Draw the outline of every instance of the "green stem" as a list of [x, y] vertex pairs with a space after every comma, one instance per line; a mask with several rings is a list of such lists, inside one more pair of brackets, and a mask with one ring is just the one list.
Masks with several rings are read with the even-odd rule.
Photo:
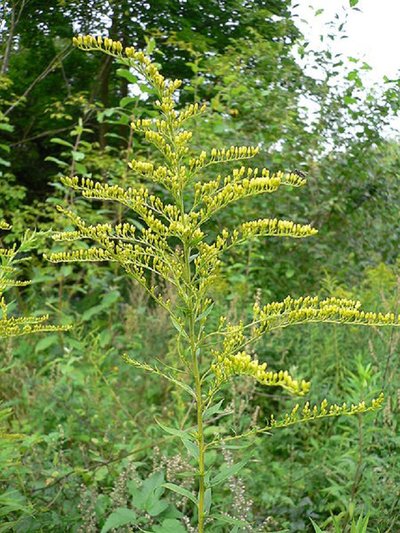
[[[199, 368], [198, 347], [198, 339], [196, 338], [195, 325], [196, 302], [188, 294], [188, 323], [189, 329], [188, 334], [190, 345], [191, 358], [193, 375], [195, 383], [195, 390], [197, 417], [197, 439], [199, 455], [198, 456], [198, 473], [199, 484], [197, 509], [198, 507], [198, 533], [204, 533], [204, 523], [205, 515], [204, 510], [205, 488], [205, 444], [203, 422], [203, 413], [202, 382]], [[185, 281], [189, 287], [191, 283], [191, 277], [189, 257], [190, 257], [190, 246], [184, 242]]]
[[201, 380], [196, 349], [193, 313], [191, 314], [189, 319], [191, 346], [193, 371], [194, 375], [197, 411], [197, 437], [199, 453], [198, 462], [199, 491], [198, 496], [198, 532], [201, 533], [204, 531], [204, 517], [205, 475], [205, 448], [203, 422], [203, 406]]

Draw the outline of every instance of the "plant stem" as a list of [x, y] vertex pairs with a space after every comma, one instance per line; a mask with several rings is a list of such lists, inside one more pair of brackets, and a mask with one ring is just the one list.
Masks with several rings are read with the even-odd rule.
[[[190, 349], [193, 375], [195, 383], [196, 406], [197, 414], [197, 432], [198, 454], [198, 474], [199, 484], [197, 509], [198, 507], [198, 533], [204, 533], [204, 521], [205, 477], [205, 447], [203, 423], [203, 404], [201, 379], [199, 367], [198, 346], [198, 341], [195, 330], [196, 308], [196, 299], [194, 295], [188, 295], [188, 335], [190, 343]], [[190, 246], [184, 242], [184, 275], [187, 286], [191, 287], [190, 254]]]
[[197, 437], [199, 453], [198, 460], [199, 494], [198, 492], [198, 532], [203, 533], [204, 529], [204, 508], [205, 482], [204, 478], [205, 474], [205, 447], [203, 425], [203, 405], [201, 383], [198, 361], [196, 349], [194, 326], [194, 318], [192, 313], [189, 318], [192, 358], [193, 370], [195, 382], [195, 386], [197, 410]]

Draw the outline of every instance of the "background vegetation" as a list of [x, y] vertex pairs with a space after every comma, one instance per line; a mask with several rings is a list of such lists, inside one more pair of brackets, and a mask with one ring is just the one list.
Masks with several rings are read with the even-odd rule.
[[[320, 236], [307, 241], [260, 241], [231, 254], [227, 273], [215, 295], [217, 302], [228, 295], [231, 318], [245, 316], [258, 294], [266, 301], [308, 293], [358, 298], [370, 309], [397, 310], [400, 302], [399, 253], [399, 144], [395, 132], [387, 133], [392, 117], [399, 111], [399, 80], [385, 80], [372, 90], [364, 84], [363, 74], [369, 67], [360, 61], [313, 50], [296, 27], [291, 0], [220, 1], [164, 1], [74, 2], [19, 0], [2, 2], [0, 12], [0, 216], [14, 227], [2, 237], [6, 244], [21, 240], [26, 228], [37, 227], [36, 247], [29, 251], [30, 261], [19, 263], [20, 279], [32, 279], [31, 285], [11, 289], [11, 310], [19, 315], [51, 314], [53, 323], [74, 324], [73, 330], [3, 341], [0, 368], [1, 431], [22, 434], [16, 441], [0, 440], [0, 531], [106, 531], [114, 527], [128, 532], [129, 511], [143, 517], [144, 531], [178, 531], [173, 518], [187, 515], [186, 503], [163, 492], [163, 481], [191, 484], [184, 449], [178, 454], [153, 417], [172, 421], [187, 410], [175, 389], [125, 365], [120, 356], [126, 351], [144, 360], [156, 353], [172, 364], [176, 351], [166, 314], [153, 306], [144, 293], [113, 270], [97, 266], [53, 266], [41, 257], [52, 245], [48, 231], [65, 227], [53, 205], [74, 202], [89, 221], [103, 214], [118, 221], [122, 214], [105, 203], [94, 213], [91, 205], [75, 198], [60, 184], [59, 176], [77, 174], [124, 185], [136, 177], [126, 164], [134, 156], [147, 154], [149, 148], [129, 132], [130, 116], [151, 117], [139, 79], [123, 71], [106, 56], [84, 54], [72, 49], [70, 40], [76, 32], [107, 35], [126, 44], [144, 48], [162, 65], [162, 73], [189, 81], [192, 88], [181, 93], [182, 102], [208, 101], [210, 110], [195, 138], [199, 147], [257, 144], [262, 147], [255, 163], [274, 170], [297, 169], [308, 174], [308, 186], [299, 192], [246, 200], [229, 212], [229, 218], [256, 218], [264, 214], [315, 224]], [[386, 532], [400, 530], [399, 403], [398, 333], [394, 330], [380, 331], [317, 325], [273, 334], [257, 347], [258, 356], [272, 367], [284, 367], [313, 380], [311, 399], [357, 401], [385, 390], [385, 408], [377, 415], [315, 423], [306, 428], [285, 430], [260, 439], [252, 451], [225, 450], [228, 463], [236, 454], [251, 453], [251, 463], [217, 495], [219, 510], [233, 518], [248, 518], [259, 531], [313, 531], [310, 517], [324, 530], [347, 531], [354, 517], [369, 516], [368, 530]], [[269, 395], [253, 384], [240, 382], [226, 400], [237, 424], [292, 406], [290, 397]], [[339, 38], [345, 30], [339, 19], [324, 40]], [[228, 224], [222, 214], [212, 232]], [[182, 531], [190, 531], [190, 525], [182, 520]], [[113, 524], [106, 520], [115, 510]]]

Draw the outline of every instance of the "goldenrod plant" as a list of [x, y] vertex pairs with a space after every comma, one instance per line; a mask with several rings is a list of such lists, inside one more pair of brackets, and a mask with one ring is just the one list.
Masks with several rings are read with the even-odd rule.
[[[24, 260], [24, 257], [17, 257], [31, 249], [35, 243], [36, 237], [35, 233], [31, 231], [27, 231], [23, 237], [19, 246], [14, 245], [8, 248], [0, 247], [0, 257], [1, 261], [0, 268], [0, 337], [2, 338], [23, 336], [35, 333], [61, 331], [69, 330], [71, 326], [62, 326], [46, 324], [49, 318], [49, 315], [31, 316], [14, 316], [9, 314], [9, 307], [4, 297], [4, 292], [8, 289], [15, 287], [21, 287], [31, 284], [29, 280], [20, 280], [16, 279], [18, 270], [15, 265]], [[4, 221], [0, 221], [0, 230], [10, 230], [11, 226]]]
[[[226, 316], [215, 317], [211, 289], [222, 274], [224, 255], [232, 248], [259, 237], [283, 237], [299, 239], [314, 236], [318, 231], [311, 226], [290, 221], [265, 218], [240, 223], [234, 228], [224, 229], [213, 240], [207, 233], [207, 223], [222, 210], [242, 199], [275, 192], [283, 187], [296, 188], [306, 185], [306, 179], [297, 173], [270, 173], [268, 169], [248, 167], [245, 163], [259, 152], [259, 147], [234, 146], [196, 153], [191, 147], [192, 131], [188, 125], [190, 120], [206, 112], [206, 106], [195, 103], [178, 110], [180, 80], [166, 80], [154, 62], [142, 52], [106, 38], [79, 35], [73, 44], [84, 51], [100, 51], [116, 58], [118, 62], [144, 78], [157, 98], [154, 105], [159, 115], [154, 118], [133, 120], [131, 126], [135, 134], [142, 134], [158, 154], [151, 160], [136, 158], [129, 163], [136, 179], [126, 188], [86, 178], [64, 177], [62, 183], [92, 200], [113, 201], [132, 212], [138, 223], [131, 218], [115, 225], [102, 221], [95, 225], [88, 224], [73, 211], [58, 207], [68, 224], [76, 229], [53, 234], [55, 241], [89, 241], [92, 245], [49, 254], [51, 262], [114, 262], [121, 266], [127, 276], [139, 283], [158, 305], [167, 311], [176, 330], [176, 340], [179, 357], [174, 370], [155, 357], [153, 362], [142, 362], [129, 355], [124, 356], [125, 362], [168, 380], [185, 392], [195, 407], [196, 417], [194, 425], [190, 425], [190, 413], [179, 430], [161, 425], [167, 432], [180, 438], [196, 463], [197, 495], [176, 484], [166, 483], [166, 487], [193, 502], [195, 509], [193, 520], [200, 533], [225, 518], [212, 511], [212, 490], [242, 468], [244, 461], [216, 473], [206, 467], [206, 452], [229, 443], [293, 424], [333, 416], [358, 414], [379, 409], [384, 397], [353, 405], [330, 405], [324, 400], [318, 405], [296, 405], [290, 413], [270, 419], [239, 434], [227, 434], [225, 428], [213, 425], [212, 437], [205, 429], [217, 416], [226, 414], [221, 406], [224, 388], [236, 376], [249, 376], [265, 387], [280, 387], [294, 396], [307, 396], [311, 383], [291, 376], [287, 370], [271, 370], [254, 356], [251, 348], [258, 339], [276, 329], [293, 325], [320, 322], [366, 326], [386, 326], [400, 323], [395, 315], [365, 312], [357, 301], [333, 298], [321, 299], [309, 296], [261, 305], [257, 302], [253, 308], [253, 319], [248, 323], [231, 323]], [[205, 177], [205, 168], [216, 165], [221, 168], [237, 166], [210, 179]], [[173, 302], [163, 295], [164, 284], [172, 286], [176, 294]]]
[[[14, 245], [11, 247], [0, 247], [0, 338], [7, 338], [24, 336], [36, 333], [46, 332], [63, 331], [69, 330], [72, 326], [68, 326], [45, 324], [49, 318], [49, 315], [29, 316], [15, 316], [9, 312], [9, 305], [4, 296], [4, 292], [11, 288], [27, 286], [31, 283], [29, 280], [20, 280], [16, 279], [18, 271], [16, 265], [27, 258], [21, 257], [24, 253], [32, 249], [36, 240], [36, 234], [31, 231], [27, 231], [23, 237], [19, 246]], [[18, 438], [19, 436], [1, 431], [0, 426], [0, 439], [11, 439]], [[0, 220], [0, 230], [10, 230], [11, 226], [4, 221]], [[5, 418], [12, 412], [8, 409], [0, 410], [0, 414]], [[0, 366], [0, 374], [4, 371]]]
[[[32, 231], [26, 231], [19, 246], [15, 245], [8, 248], [0, 246], [0, 337], [5, 343], [11, 338], [46, 332], [64, 331], [69, 330], [72, 326], [52, 325], [46, 323], [49, 317], [48, 315], [29, 316], [16, 316], [10, 312], [10, 306], [4, 296], [5, 291], [14, 287], [23, 287], [29, 285], [30, 280], [17, 280], [18, 270], [17, 265], [26, 260], [25, 254], [34, 247], [37, 239], [37, 234]], [[9, 420], [12, 415], [12, 409], [3, 407], [0, 402], [0, 470], [6, 478], [9, 467], [17, 463], [19, 454], [18, 444], [24, 439], [25, 435], [8, 431]], [[4, 491], [0, 498], [0, 514], [3, 518], [3, 531], [10, 530], [17, 525], [18, 520], [14, 520], [15, 516], [11, 522], [5, 522], [7, 516], [17, 513], [24, 515], [32, 513], [32, 509], [24, 504], [21, 495], [16, 491], [10, 489]], [[0, 230], [10, 230], [11, 226], [4, 221], [0, 220]], [[8, 369], [3, 360], [0, 365], [0, 378]]]

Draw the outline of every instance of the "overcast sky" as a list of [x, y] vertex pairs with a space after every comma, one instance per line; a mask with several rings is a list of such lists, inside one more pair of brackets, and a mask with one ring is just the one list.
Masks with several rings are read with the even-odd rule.
[[[360, 0], [357, 6], [358, 10], [349, 8], [349, 0], [298, 0], [298, 6], [293, 12], [299, 15], [298, 24], [305, 35], [310, 40], [313, 47], [318, 46], [320, 34], [327, 34], [326, 22], [333, 21], [337, 12], [343, 22], [347, 16], [346, 32], [348, 39], [336, 39], [331, 45], [332, 51], [342, 52], [347, 56], [359, 57], [373, 67], [373, 72], [369, 75], [376, 81], [380, 81], [385, 74], [390, 78], [398, 78], [400, 67], [400, 0]], [[313, 14], [316, 9], [324, 9], [323, 14], [317, 17]], [[301, 22], [300, 18], [306, 19], [307, 23]]]

